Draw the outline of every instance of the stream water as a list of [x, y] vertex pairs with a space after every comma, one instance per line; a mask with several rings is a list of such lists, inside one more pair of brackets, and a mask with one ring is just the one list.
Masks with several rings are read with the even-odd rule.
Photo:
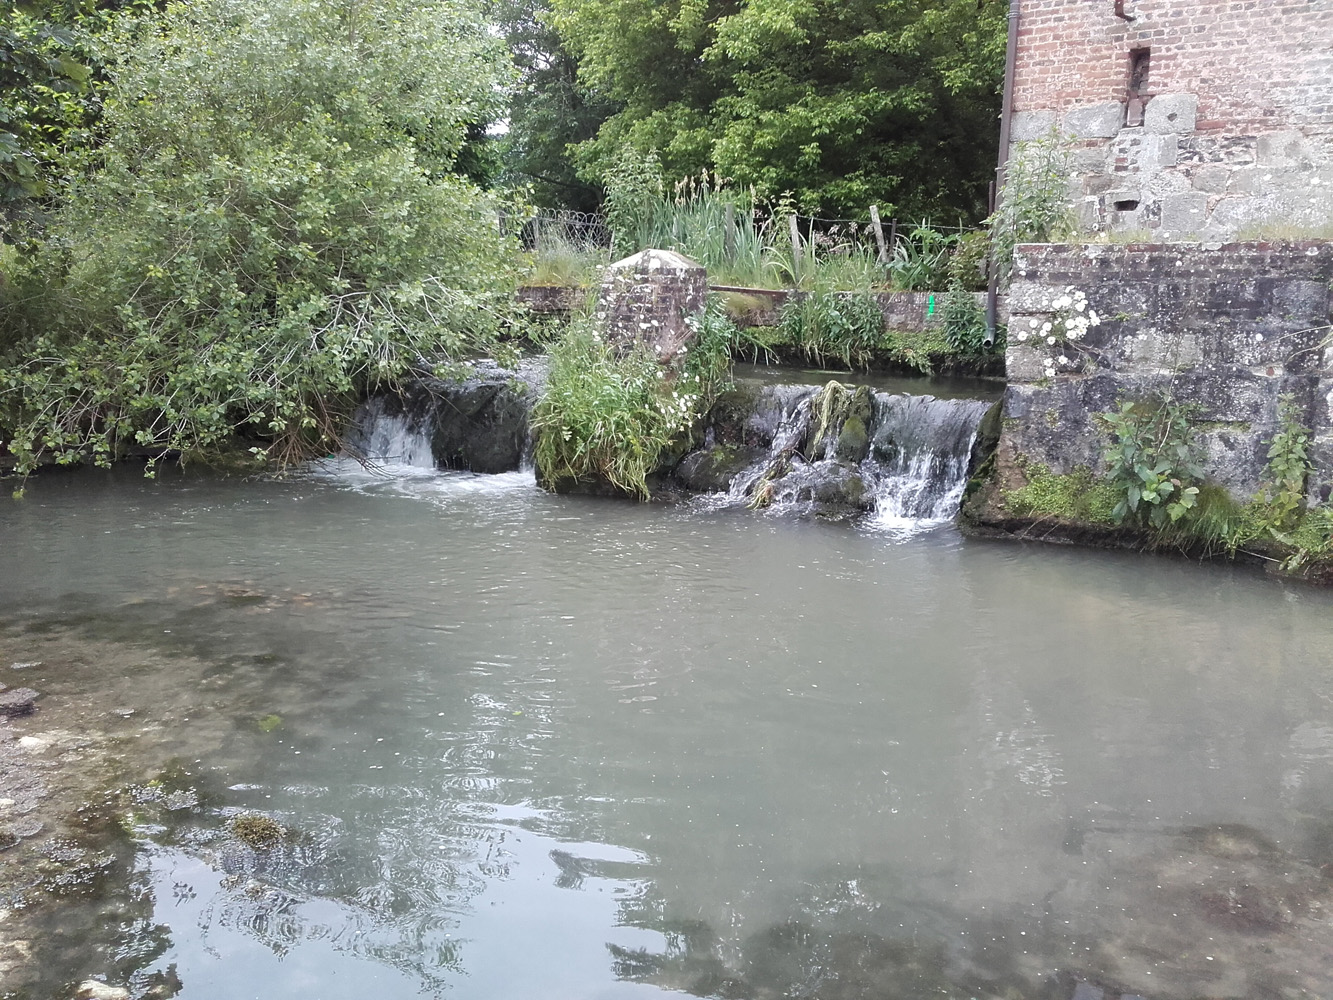
[[[967, 541], [949, 525], [906, 536], [705, 504], [666, 507], [544, 495], [525, 472], [489, 477], [397, 467], [372, 472], [337, 463], [285, 481], [230, 482], [188, 472], [146, 482], [131, 470], [45, 474], [0, 509], [0, 620], [12, 648], [32, 647], [22, 681], [134, 733], [161, 730], [157, 759], [131, 762], [144, 776], [175, 761], [179, 802], [130, 823], [133, 907], [111, 920], [103, 897], [66, 901], [118, 929], [95, 955], [76, 940], [36, 951], [27, 996], [51, 996], [93, 973], [108, 974], [138, 994], [167, 981], [185, 998], [650, 998], [673, 991], [730, 998], [1028, 997], [1326, 997], [1333, 974], [1329, 879], [1333, 857], [1333, 625], [1329, 593], [1271, 583], [1250, 572], [1137, 556]], [[250, 811], [275, 818], [289, 834], [276, 846], [255, 851], [230, 834], [232, 819]]]

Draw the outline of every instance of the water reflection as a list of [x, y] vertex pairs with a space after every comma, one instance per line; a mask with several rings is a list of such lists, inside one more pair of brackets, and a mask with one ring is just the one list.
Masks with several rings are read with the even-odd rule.
[[[974, 544], [947, 530], [895, 545], [866, 533], [726, 511], [672, 510], [544, 496], [524, 484], [430, 476], [427, 489], [334, 477], [279, 483], [54, 479], [33, 483], [30, 505], [8, 512], [0, 572], [0, 615], [44, 663], [41, 690], [87, 707], [90, 727], [112, 705], [133, 711], [124, 724], [160, 733], [155, 752], [181, 757], [187, 777], [136, 805], [138, 908], [128, 907], [116, 962], [66, 949], [50, 960], [63, 981], [133, 968], [139, 995], [179, 980], [181, 997], [422, 995], [624, 997], [679, 991], [715, 997], [1071, 996], [1077, 987], [1151, 997], [1318, 995], [1333, 975], [1325, 865], [1333, 864], [1328, 594], [1284, 589], [1241, 573], [1162, 560]], [[246, 811], [274, 817], [292, 836], [264, 851], [238, 843], [230, 824]]]

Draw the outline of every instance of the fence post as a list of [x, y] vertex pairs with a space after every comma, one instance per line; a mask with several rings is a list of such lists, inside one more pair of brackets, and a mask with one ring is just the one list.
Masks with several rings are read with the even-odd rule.
[[878, 258], [880, 266], [886, 266], [888, 262], [888, 254], [883, 226], [877, 205], [871, 205], [869, 209], [878, 249]]

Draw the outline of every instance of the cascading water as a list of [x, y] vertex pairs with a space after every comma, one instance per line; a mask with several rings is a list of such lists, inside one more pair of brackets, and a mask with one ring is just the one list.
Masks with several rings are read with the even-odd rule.
[[746, 444], [757, 444], [765, 451], [730, 480], [724, 502], [807, 510], [825, 516], [844, 517], [857, 512], [869, 513], [868, 525], [904, 535], [954, 519], [963, 496], [979, 426], [993, 403], [974, 399], [939, 399], [932, 396], [879, 393], [862, 397], [865, 428], [860, 446], [849, 446], [840, 431], [847, 421], [845, 413], [828, 426], [832, 392], [847, 403], [851, 389], [834, 383], [821, 389], [809, 386], [771, 385], [759, 391], [742, 433]]
[[344, 446], [349, 456], [375, 466], [432, 469], [436, 467], [430, 437], [425, 428], [400, 409], [391, 413], [385, 397], [375, 397], [366, 401], [356, 412]]
[[914, 523], [936, 523], [956, 517], [967, 482], [971, 457], [980, 424], [993, 403], [963, 399], [942, 400], [931, 396], [875, 395], [876, 430], [870, 456], [863, 465], [874, 484], [875, 507], [872, 523], [882, 527], [901, 527]]

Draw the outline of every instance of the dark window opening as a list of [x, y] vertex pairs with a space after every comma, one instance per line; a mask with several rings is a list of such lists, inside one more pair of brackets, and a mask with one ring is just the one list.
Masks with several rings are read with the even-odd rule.
[[1115, 210], [1119, 212], [1131, 212], [1137, 210], [1140, 204], [1139, 200], [1123, 200], [1113, 202]]
[[1144, 108], [1150, 96], [1147, 92], [1149, 80], [1150, 56], [1150, 49], [1142, 48], [1131, 51], [1128, 89], [1126, 107], [1126, 126], [1140, 126], [1143, 122]]

